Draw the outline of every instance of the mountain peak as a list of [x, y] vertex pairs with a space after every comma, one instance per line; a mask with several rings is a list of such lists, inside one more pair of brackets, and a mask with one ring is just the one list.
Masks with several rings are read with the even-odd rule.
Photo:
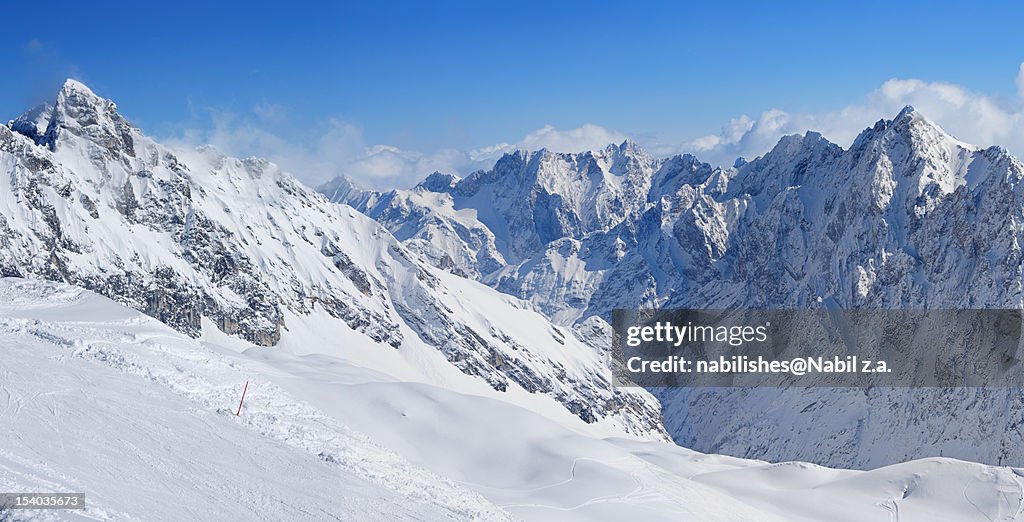
[[892, 120], [881, 119], [872, 126], [861, 132], [851, 145], [851, 149], [859, 149], [876, 140], [893, 140], [910, 145], [916, 150], [928, 150], [939, 147], [951, 150], [958, 148], [969, 150], [978, 150], [977, 146], [962, 141], [949, 133], [936, 123], [926, 117], [912, 105], [905, 105]]
[[640, 153], [645, 152], [641, 145], [637, 142], [627, 137], [622, 143], [618, 145], [618, 149], [623, 152], [627, 152]]
[[108, 99], [101, 98], [82, 82], [69, 78], [63, 84], [57, 92], [56, 106], [58, 111], [78, 113], [94, 112], [117, 111], [117, 104]]
[[[949, 134], [942, 129], [939, 125], [924, 116], [911, 105], [906, 105], [893, 119], [890, 126], [895, 132], [917, 134], [921, 132], [941, 137], [949, 137]], [[917, 132], [910, 132], [915, 130], [916, 128]]]
[[91, 89], [81, 82], [72, 78], [67, 78], [61, 88], [61, 92], [80, 92], [87, 95], [96, 96], [94, 92]]
[[341, 203], [349, 205], [353, 207], [360, 208], [370, 200], [378, 195], [377, 192], [364, 188], [347, 176], [342, 174], [321, 185], [316, 188], [317, 191], [325, 195], [331, 201], [335, 203]]
[[977, 146], [964, 142], [948, 132], [935, 122], [924, 116], [911, 105], [907, 105], [899, 112], [890, 125], [891, 131], [902, 136], [909, 141], [927, 149], [933, 149], [938, 146], [953, 150], [957, 148], [968, 150], [979, 150]]
[[88, 87], [79, 81], [68, 78], [58, 93], [51, 117], [41, 142], [54, 149], [65, 132], [92, 142], [113, 153], [118, 152], [134, 155], [134, 141], [131, 135], [131, 124], [117, 112], [117, 106], [114, 102], [98, 96]]
[[62, 109], [66, 111], [70, 108], [76, 108], [75, 112], [90, 109], [94, 111], [104, 111], [108, 109], [116, 111], [116, 104], [95, 94], [88, 86], [76, 80], [69, 78], [64, 83], [58, 93], [55, 105], [58, 109]]
[[918, 117], [918, 118], [922, 117], [920, 114], [912, 105], [909, 104], [904, 106], [894, 119], [894, 120], [898, 120]]
[[432, 192], [449, 192], [461, 178], [452, 174], [447, 174], [435, 171], [417, 185], [416, 188], [420, 188]]

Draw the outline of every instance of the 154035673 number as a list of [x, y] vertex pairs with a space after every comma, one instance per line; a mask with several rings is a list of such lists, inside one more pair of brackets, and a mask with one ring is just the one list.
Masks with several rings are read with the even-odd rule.
[[85, 509], [85, 493], [0, 493], [0, 511], [14, 509]]

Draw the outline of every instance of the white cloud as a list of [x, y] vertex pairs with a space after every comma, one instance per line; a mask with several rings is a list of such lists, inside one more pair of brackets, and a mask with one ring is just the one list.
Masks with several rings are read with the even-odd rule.
[[1019, 157], [1024, 151], [1024, 63], [1016, 75], [1017, 99], [1005, 99], [972, 91], [962, 86], [941, 82], [927, 82], [916, 79], [890, 79], [869, 94], [861, 101], [836, 110], [810, 114], [790, 113], [777, 109], [768, 110], [755, 118], [744, 115], [729, 121], [718, 134], [698, 138], [682, 146], [681, 151], [696, 153], [701, 159], [714, 163], [731, 164], [738, 155], [750, 159], [766, 152], [784, 135], [816, 130], [829, 139], [845, 147], [863, 130], [879, 119], [893, 117], [906, 105], [912, 105], [922, 114], [962, 140], [981, 145], [1001, 144]]
[[[324, 120], [306, 132], [289, 132], [289, 114], [286, 108], [274, 105], [260, 105], [245, 116], [211, 109], [208, 131], [187, 133], [182, 141], [192, 145], [210, 143], [231, 155], [267, 157], [307, 183], [316, 184], [338, 175], [346, 175], [362, 185], [380, 189], [412, 186], [435, 170], [464, 176], [478, 169], [489, 167], [501, 154], [518, 149], [534, 150], [545, 148], [557, 152], [576, 152], [604, 147], [627, 139], [624, 134], [591, 123], [569, 129], [560, 129], [547, 125], [512, 143], [506, 142], [467, 151], [443, 149], [427, 153], [380, 144], [369, 145], [358, 126], [335, 117]], [[651, 151], [661, 156], [676, 152], [692, 152], [705, 161], [729, 165], [739, 156], [751, 159], [771, 149], [783, 135], [815, 130], [846, 147], [862, 130], [881, 118], [892, 118], [904, 105], [912, 104], [922, 113], [965, 141], [982, 144], [1000, 144], [1018, 153], [1024, 152], [1024, 111], [1019, 100], [1005, 102], [952, 84], [911, 79], [891, 79], [860, 101], [838, 110], [814, 114], [791, 113], [777, 109], [767, 110], [755, 118], [744, 115], [729, 120], [717, 134], [700, 137], [674, 150], [655, 144]], [[1023, 68], [1017, 78], [1018, 85], [1024, 83]]]
[[251, 115], [242, 115], [214, 109], [208, 109], [209, 124], [203, 126], [203, 130], [190, 129], [173, 141], [180, 145], [189, 146], [211, 144], [229, 155], [263, 157], [281, 165], [287, 170], [306, 181], [324, 180], [336, 174], [339, 168], [362, 154], [363, 149], [361, 132], [357, 127], [337, 119], [328, 119], [318, 125], [315, 131], [300, 137], [293, 136], [285, 137], [288, 133], [275, 131], [286, 114], [283, 109], [271, 107], [256, 107]]
[[550, 125], [546, 125], [539, 129], [529, 133], [522, 139], [515, 143], [502, 143], [477, 149], [470, 152], [470, 157], [478, 159], [493, 159], [505, 153], [520, 149], [531, 150], [547, 149], [553, 152], [561, 152], [572, 153], [600, 149], [610, 144], [619, 144], [626, 140], [627, 136], [619, 132], [607, 129], [598, 125], [588, 123], [576, 128], [560, 130]]
[[[476, 170], [489, 167], [502, 154], [517, 149], [535, 150], [543, 148], [558, 152], [577, 152], [623, 142], [625, 134], [589, 123], [576, 128], [560, 129], [547, 125], [514, 142], [504, 142], [467, 151], [450, 149], [422, 152], [367, 142], [360, 127], [339, 118], [330, 118], [297, 132], [286, 107], [262, 105], [243, 115], [210, 109], [208, 130], [185, 132], [179, 141], [193, 145], [211, 143], [230, 155], [266, 157], [308, 183], [315, 184], [343, 174], [363, 185], [381, 189], [412, 186], [435, 170], [465, 176]], [[1016, 74], [1017, 96], [1009, 100], [973, 91], [955, 84], [908, 79], [890, 79], [859, 101], [836, 110], [817, 113], [791, 113], [775, 108], [753, 117], [742, 115], [728, 121], [719, 133], [700, 137], [678, 147], [655, 142], [647, 143], [652, 153], [662, 156], [677, 152], [692, 152], [706, 162], [731, 165], [738, 155], [751, 159], [768, 151], [783, 135], [815, 130], [845, 148], [859, 133], [880, 118], [893, 118], [907, 103], [960, 139], [981, 145], [1000, 144], [1019, 156], [1024, 155], [1024, 63]]]
[[467, 153], [451, 149], [444, 149], [427, 154], [386, 145], [369, 145], [358, 126], [338, 118], [329, 118], [314, 125], [306, 131], [297, 132], [288, 122], [289, 114], [286, 108], [274, 105], [262, 105], [253, 108], [250, 114], [240, 114], [212, 109], [208, 110], [209, 121], [200, 126], [203, 130], [189, 129], [170, 141], [179, 145], [191, 147], [210, 143], [228, 155], [263, 157], [280, 165], [285, 170], [308, 184], [316, 185], [339, 175], [347, 176], [364, 186], [381, 189], [412, 186], [435, 170], [464, 174], [483, 166], [469, 157]]
[[578, 128], [563, 130], [559, 130], [550, 125], [545, 126], [530, 133], [516, 145], [520, 148], [531, 150], [546, 148], [554, 152], [580, 152], [588, 150], [600, 149], [612, 143], [618, 144], [628, 139], [624, 134], [593, 124], [587, 123]]
[[437, 171], [464, 176], [480, 168], [488, 167], [490, 162], [473, 160], [466, 152], [453, 149], [443, 149], [427, 154], [385, 145], [376, 145], [366, 149], [364, 154], [346, 166], [345, 173], [351, 178], [368, 186], [380, 188], [408, 187], [417, 183], [431, 173]]
[[574, 129], [560, 130], [549, 125], [530, 133], [516, 143], [502, 143], [467, 151], [448, 148], [427, 153], [381, 144], [369, 145], [358, 126], [337, 118], [327, 119], [302, 132], [295, 131], [286, 108], [278, 105], [264, 104], [253, 108], [249, 114], [240, 114], [213, 109], [208, 110], [209, 121], [204, 125], [194, 125], [207, 129], [185, 131], [173, 141], [186, 146], [211, 144], [229, 155], [263, 157], [278, 164], [304, 182], [315, 185], [343, 174], [363, 186], [380, 189], [413, 186], [435, 170], [465, 176], [479, 169], [489, 167], [504, 153], [520, 148], [531, 150], [543, 148], [558, 152], [573, 152], [604, 147], [610, 143], [619, 143], [626, 139], [625, 135], [590, 123]]

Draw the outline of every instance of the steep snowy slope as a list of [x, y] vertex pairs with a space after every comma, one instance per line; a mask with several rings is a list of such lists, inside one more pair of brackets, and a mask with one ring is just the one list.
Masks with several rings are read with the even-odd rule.
[[[1024, 235], [1024, 166], [998, 147], [984, 149], [962, 144], [908, 107], [892, 121], [882, 121], [860, 135], [846, 151], [812, 133], [783, 140], [772, 152], [734, 172], [726, 189], [702, 196], [710, 216], [724, 216], [732, 204], [746, 208], [731, 230], [721, 218], [699, 228], [708, 237], [725, 237], [723, 255], [710, 257], [703, 281], [665, 303], [669, 306], [745, 307], [992, 308], [1021, 308], [1022, 261], [1020, 245]], [[667, 425], [677, 441], [706, 450], [773, 459], [806, 459], [842, 466], [871, 467], [923, 456], [943, 455], [993, 463], [1021, 465], [1024, 396], [1018, 389], [879, 389], [866, 391], [838, 389], [761, 389], [757, 390], [665, 390], [663, 397]], [[666, 216], [680, 224], [692, 210]]]
[[[365, 209], [437, 265], [475, 277], [502, 291], [531, 301], [554, 322], [569, 325], [608, 317], [612, 309], [649, 306], [691, 308], [793, 308], [822, 307], [919, 308], [1022, 307], [1022, 244], [1024, 240], [1024, 166], [1000, 147], [981, 148], [960, 142], [908, 106], [892, 120], [882, 120], [863, 132], [846, 151], [815, 133], [784, 138], [767, 155], [731, 168], [715, 168], [687, 155], [643, 163], [624, 177], [641, 195], [589, 182], [591, 169], [506, 168], [549, 153], [519, 154], [504, 157], [494, 169], [451, 184], [431, 183], [412, 190], [360, 197]], [[922, 456], [943, 455], [1020, 465], [1024, 395], [1009, 390], [668, 390], [661, 392], [667, 428], [680, 444], [698, 449], [773, 460], [804, 459], [838, 466], [871, 467]], [[505, 223], [515, 223], [523, 238], [515, 249], [502, 245]], [[622, 213], [601, 212], [618, 197], [625, 201]], [[579, 164], [593, 153], [566, 156]], [[526, 187], [518, 193], [502, 188], [519, 183]], [[573, 210], [588, 201], [592, 212]]]
[[[501, 400], [396, 378], [390, 371], [405, 371], [381, 355], [374, 342], [362, 336], [313, 343], [308, 332], [285, 331], [277, 348], [256, 347], [208, 327], [202, 341], [191, 339], [150, 318], [87, 291], [51, 282], [0, 279], [0, 341], [6, 351], [0, 361], [0, 420], [7, 429], [0, 433], [0, 484], [7, 490], [85, 491], [89, 509], [84, 512], [10, 512], [30, 519], [135, 520], [207, 519], [214, 512], [219, 520], [503, 520], [618, 520], [641, 517], [651, 520], [738, 521], [880, 520], [923, 521], [1011, 520], [1022, 515], [1021, 471], [944, 459], [916, 461], [867, 472], [836, 470], [803, 463], [772, 464], [697, 453], [664, 442], [595, 437], [531, 410]], [[244, 381], [250, 384], [241, 416], [234, 415]]]
[[191, 335], [199, 335], [205, 317], [224, 332], [261, 345], [274, 345], [290, 327], [303, 323], [314, 310], [326, 313], [322, 319], [378, 343], [380, 350], [398, 350], [407, 361], [425, 357], [424, 352], [441, 352], [444, 362], [419, 369], [419, 379], [436, 383], [451, 365], [513, 402], [536, 393], [561, 405], [585, 423], [640, 437], [664, 437], [657, 404], [648, 393], [612, 390], [603, 355], [577, 340], [569, 329], [554, 326], [516, 301], [479, 285], [468, 285], [421, 262], [378, 224], [348, 207], [335, 205], [264, 160], [229, 158], [212, 149], [172, 150], [143, 135], [118, 113], [115, 105], [74, 80], [66, 82], [52, 107], [34, 110], [0, 130], [0, 170], [11, 182], [0, 185], [0, 274], [67, 281], [101, 293]]

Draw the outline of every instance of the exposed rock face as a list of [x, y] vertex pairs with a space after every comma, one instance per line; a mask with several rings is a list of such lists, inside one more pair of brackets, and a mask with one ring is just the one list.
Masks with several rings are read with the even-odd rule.
[[500, 391], [515, 387], [547, 396], [587, 423], [606, 423], [619, 433], [651, 438], [665, 437], [656, 400], [645, 392], [613, 390], [599, 353], [514, 300], [481, 285], [440, 272], [424, 262], [376, 222], [309, 189], [265, 160], [230, 158], [209, 147], [186, 151], [165, 146], [145, 136], [117, 112], [115, 104], [98, 96], [83, 85], [70, 79], [62, 88], [53, 107], [36, 109], [0, 128], [0, 173], [9, 181], [0, 185], [0, 274], [69, 282], [95, 291], [145, 313], [187, 334], [200, 335], [204, 317], [223, 331], [260, 345], [274, 345], [288, 326], [286, 319], [321, 309], [386, 350], [426, 346], [441, 353], [451, 364]]
[[[198, 182], [173, 153], [142, 136], [116, 110], [114, 103], [100, 98], [83, 85], [70, 80], [63, 86], [53, 107], [42, 113], [46, 119], [29, 128], [24, 125], [0, 128], [3, 170], [10, 175], [4, 214], [10, 228], [7, 247], [0, 256], [4, 274], [35, 275], [71, 282], [113, 297], [192, 335], [199, 334], [201, 316], [209, 317], [224, 330], [259, 344], [272, 345], [279, 337], [283, 319], [281, 308], [263, 277], [253, 272], [250, 259], [232, 232], [208, 217], [201, 205], [193, 201], [192, 186]], [[14, 122], [28, 122], [38, 109]], [[24, 131], [25, 140], [14, 131]], [[167, 248], [149, 248], [163, 243]]]
[[[506, 292], [532, 301], [552, 317], [575, 320], [584, 317], [585, 301], [595, 282], [583, 273], [595, 270], [593, 261], [583, 271], [567, 266], [561, 268], [579, 274], [582, 279], [570, 282], [555, 274], [545, 289], [537, 287], [530, 272], [541, 273], [549, 262], [546, 251], [555, 256], [581, 248], [580, 239], [605, 232], [619, 224], [632, 222], [649, 205], [646, 201], [652, 179], [660, 182], [665, 175], [657, 171], [662, 162], [653, 160], [632, 141], [594, 152], [559, 154], [544, 150], [532, 153], [519, 151], [502, 157], [491, 170], [477, 172], [463, 180], [436, 172], [410, 191], [398, 190], [385, 193], [346, 190], [351, 185], [340, 178], [319, 189], [336, 201], [347, 202], [388, 227], [406, 246], [418, 252], [440, 268], [489, 283]], [[594, 260], [607, 265], [608, 259]]]
[[[441, 267], [474, 277], [504, 292], [527, 299], [560, 324], [592, 325], [594, 316], [607, 319], [613, 308], [644, 307], [719, 308], [812, 308], [820, 306], [886, 308], [949, 308], [1022, 307], [1023, 165], [1000, 147], [981, 148], [959, 142], [909, 107], [890, 121], [884, 119], [862, 133], [847, 151], [815, 133], [785, 137], [765, 156], [726, 169], [709, 166], [688, 155], [654, 161], [630, 145], [574, 155], [519, 152], [502, 158], [491, 171], [479, 172], [449, 187], [433, 183], [411, 190], [361, 196], [361, 207]], [[667, 427], [680, 444], [700, 450], [777, 460], [803, 459], [841, 467], [864, 467], [937, 454], [1019, 466], [1024, 398], [1015, 390], [661, 390]]]

